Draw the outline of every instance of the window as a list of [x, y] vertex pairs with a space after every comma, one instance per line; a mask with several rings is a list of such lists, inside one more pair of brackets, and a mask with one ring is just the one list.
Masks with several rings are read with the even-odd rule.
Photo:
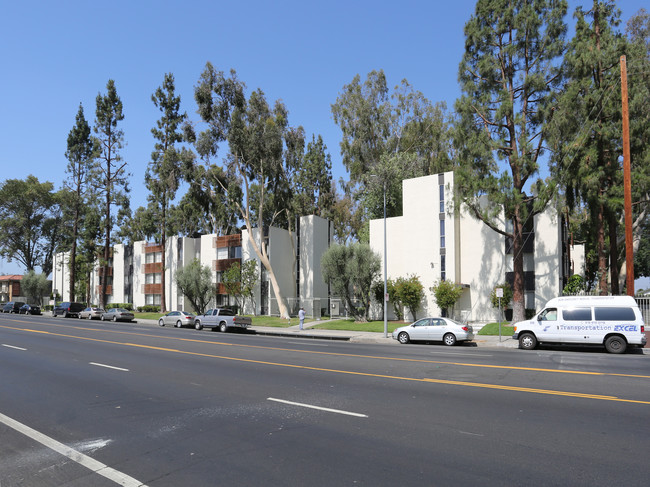
[[565, 321], [591, 321], [592, 317], [591, 316], [591, 308], [587, 307], [588, 308], [572, 308], [563, 310], [563, 317]]
[[555, 308], [549, 308], [541, 312], [538, 318], [538, 321], [557, 321], [557, 309]]
[[430, 326], [430, 319], [426, 318], [427, 319], [422, 319], [416, 322], [413, 326], [417, 327], [426, 326]]
[[439, 193], [440, 207], [439, 212], [444, 214], [445, 210], [444, 191], [444, 185], [440, 184], [442, 185], [439, 185]]
[[441, 255], [441, 279], [443, 282], [446, 278], [446, 255], [442, 254], [444, 255]]
[[222, 248], [217, 248], [217, 260], [229, 259], [228, 258], [228, 247], [220, 247]]
[[161, 282], [161, 273], [147, 273], [145, 276], [145, 284], [160, 284]]
[[160, 305], [161, 303], [161, 296], [158, 294], [146, 294], [145, 297], [145, 304], [148, 305]]
[[236, 246], [238, 247], [229, 247], [229, 258], [232, 259], [240, 259], [242, 255], [242, 250], [241, 246]]
[[145, 263], [148, 264], [162, 262], [162, 252], [151, 252], [145, 254]]
[[445, 220], [443, 219], [441, 220], [440, 221], [440, 246], [441, 248], [445, 248]]
[[636, 319], [634, 311], [632, 308], [620, 307], [616, 307], [598, 308], [598, 307], [594, 309], [595, 315], [595, 320], [602, 321], [633, 321]]

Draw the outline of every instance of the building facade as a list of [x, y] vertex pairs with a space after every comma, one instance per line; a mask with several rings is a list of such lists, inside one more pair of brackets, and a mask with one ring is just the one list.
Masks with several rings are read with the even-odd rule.
[[[107, 303], [132, 303], [135, 308], [147, 305], [161, 306], [162, 296], [162, 275], [165, 275], [165, 301], [167, 310], [184, 310], [193, 311], [189, 302], [179, 291], [175, 283], [175, 277], [178, 271], [196, 260], [211, 270], [215, 291], [211, 306], [235, 307], [239, 304], [235, 298], [227, 293], [223, 281], [223, 274], [231, 265], [252, 259], [256, 261], [259, 277], [252, 303], [247, 303], [243, 312], [253, 314], [279, 314], [279, 308], [271, 287], [267, 270], [261, 264], [254, 249], [253, 240], [260, 244], [260, 232], [254, 228], [251, 233], [245, 228], [241, 234], [222, 236], [213, 234], [192, 238], [174, 236], [167, 239], [164, 262], [161, 244], [140, 241], [130, 245], [119, 244], [113, 247], [107, 274]], [[282, 293], [292, 314], [296, 314], [300, 306], [304, 306], [310, 316], [320, 316], [327, 307], [328, 289], [320, 269], [320, 258], [329, 246], [332, 234], [331, 222], [315, 216], [306, 216], [298, 219], [296, 233], [273, 227], [264, 230], [263, 237], [268, 249], [269, 258]], [[69, 253], [59, 253], [54, 256], [53, 267], [53, 285], [63, 300], [69, 300]], [[104, 278], [102, 269], [97, 264], [91, 277], [91, 304], [98, 304], [101, 300], [101, 289]]]
[[[469, 214], [466, 208], [454, 209], [454, 172], [447, 172], [403, 181], [403, 216], [388, 218], [386, 222], [387, 272], [388, 278], [418, 276], [425, 289], [425, 296], [420, 315], [439, 315], [443, 312], [438, 308], [430, 288], [443, 279], [462, 285], [464, 291], [453, 312], [454, 318], [471, 321], [497, 321], [500, 312], [492, 307], [490, 296], [494, 287], [513, 280], [513, 260], [511, 244], [506, 238]], [[529, 309], [540, 309], [548, 300], [561, 294], [566, 279], [576, 270], [581, 270], [584, 254], [581, 246], [570, 247], [565, 227], [557, 211], [549, 207], [545, 212], [535, 217], [526, 228], [526, 241], [524, 246], [525, 306]], [[383, 257], [384, 249], [384, 220], [378, 219], [370, 221], [370, 244], [372, 249]], [[501, 215], [500, 227], [507, 231], [510, 225]]]

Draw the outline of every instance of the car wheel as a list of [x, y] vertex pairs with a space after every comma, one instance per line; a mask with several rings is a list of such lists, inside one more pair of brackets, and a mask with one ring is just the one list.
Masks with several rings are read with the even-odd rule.
[[408, 333], [404, 332], [400, 332], [398, 336], [398, 341], [402, 344], [407, 344], [411, 341], [410, 340]]
[[623, 337], [619, 336], [609, 336], [605, 342], [605, 346], [606, 350], [610, 353], [619, 354], [624, 353], [627, 347], [627, 342]]
[[519, 348], [526, 350], [532, 350], [536, 348], [537, 344], [537, 340], [535, 336], [531, 333], [523, 333], [519, 338]]
[[160, 318], [158, 322], [159, 326], [164, 327], [165, 325], [163, 320], [161, 319]]
[[219, 328], [220, 332], [225, 333], [227, 332], [227, 324], [225, 322], [221, 322]]
[[457, 340], [456, 339], [455, 335], [452, 333], [448, 333], [443, 336], [443, 341], [445, 345], [449, 346], [453, 346], [455, 345]]
[[117, 316], [113, 316], [113, 322], [117, 322]]
[[203, 327], [200, 321], [196, 321], [195, 324], [195, 329], [198, 330], [202, 330]]
[[82, 319], [82, 318], [81, 314], [78, 314], [77, 317], [78, 319]]
[[179, 319], [176, 323], [176, 327], [179, 328], [183, 327], [182, 326], [182, 323]]
[[92, 316], [90, 313], [87, 317], [88, 320], [92, 320]]
[[105, 321], [104, 315], [102, 315], [100, 319], [102, 320], [100, 321]]
[[64, 312], [63, 315], [64, 318], [67, 318], [68, 317], [68, 313], [66, 312]]

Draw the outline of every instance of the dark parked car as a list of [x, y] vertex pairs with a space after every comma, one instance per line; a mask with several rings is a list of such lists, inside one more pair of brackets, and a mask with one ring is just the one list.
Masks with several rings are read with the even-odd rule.
[[18, 313], [20, 312], [20, 308], [25, 304], [24, 302], [16, 301], [12, 301], [7, 303], [3, 306], [2, 311], [4, 313]]
[[101, 317], [101, 321], [111, 320], [115, 322], [118, 321], [125, 321], [132, 322], [134, 318], [134, 314], [127, 310], [122, 308], [112, 308], [103, 313]]
[[84, 310], [85, 306], [83, 304], [74, 302], [63, 302], [54, 307], [53, 312], [53, 318], [61, 314], [64, 318], [69, 317], [78, 317], [79, 313]]
[[24, 304], [20, 309], [19, 313], [24, 314], [37, 315], [41, 315], [41, 310], [40, 306], [36, 305]]

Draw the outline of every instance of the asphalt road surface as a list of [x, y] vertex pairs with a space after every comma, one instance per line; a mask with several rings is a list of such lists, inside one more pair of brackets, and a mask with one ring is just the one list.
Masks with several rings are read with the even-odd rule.
[[531, 485], [638, 486], [650, 484], [650, 428], [650, 356], [639, 353], [608, 355], [600, 349], [528, 351], [433, 345], [392, 346], [270, 337], [122, 323], [0, 314], [0, 486], [290, 486]]

